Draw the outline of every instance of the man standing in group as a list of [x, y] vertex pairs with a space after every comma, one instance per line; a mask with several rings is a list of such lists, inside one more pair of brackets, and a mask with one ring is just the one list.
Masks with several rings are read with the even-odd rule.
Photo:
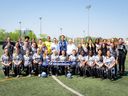
[[118, 50], [118, 57], [119, 69], [119, 73], [120, 75], [124, 75], [125, 69], [125, 61], [127, 53], [127, 50], [125, 46], [122, 38], [119, 39]]
[[47, 36], [47, 41], [45, 41], [45, 44], [48, 50], [48, 53], [50, 56], [51, 52], [51, 46], [52, 42], [51, 41], [51, 37], [49, 36]]
[[62, 55], [62, 51], [65, 51], [66, 54], [67, 48], [67, 41], [65, 40], [65, 36], [63, 35], [61, 35], [61, 41], [60, 39], [58, 48], [59, 52], [59, 55]]

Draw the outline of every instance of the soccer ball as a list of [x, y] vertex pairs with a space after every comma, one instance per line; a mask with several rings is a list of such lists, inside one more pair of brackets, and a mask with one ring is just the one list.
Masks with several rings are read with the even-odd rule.
[[48, 77], [47, 76], [46, 72], [42, 72], [41, 75], [41, 77], [46, 78], [44, 77]]

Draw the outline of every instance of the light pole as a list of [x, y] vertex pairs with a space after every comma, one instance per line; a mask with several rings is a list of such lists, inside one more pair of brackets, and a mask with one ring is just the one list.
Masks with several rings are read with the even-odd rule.
[[21, 31], [21, 23], [23, 22], [19, 21], [19, 25], [20, 31], [20, 39], [22, 34]]
[[[83, 30], [83, 32], [85, 35], [85, 30]], [[84, 34], [83, 36], [84, 38]]]
[[90, 26], [90, 11], [91, 5], [87, 5], [89, 6], [86, 6], [86, 8], [88, 11], [88, 38], [90, 35], [90, 28], [89, 30]]
[[42, 32], [42, 17], [39, 17], [40, 23], [40, 36]]
[[62, 32], [63, 28], [60, 28], [61, 36], [62, 34]]

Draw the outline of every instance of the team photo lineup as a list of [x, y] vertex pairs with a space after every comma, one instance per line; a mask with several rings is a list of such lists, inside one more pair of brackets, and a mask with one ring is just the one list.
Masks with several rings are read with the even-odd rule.
[[75, 75], [83, 77], [92, 77], [104, 79], [116, 80], [119, 76], [123, 76], [125, 73], [125, 61], [127, 53], [127, 51], [124, 40], [121, 38], [117, 38], [107, 39], [95, 38], [97, 39], [93, 40], [90, 38], [86, 39], [88, 40], [83, 39], [82, 38], [80, 42], [81, 43], [77, 44], [71, 39], [66, 39], [64, 35], [61, 35], [60, 40], [58, 40], [55, 38], [51, 39], [51, 37], [47, 35], [47, 39], [46, 41], [42, 41], [42, 39], [35, 40], [34, 37], [31, 41], [28, 35], [24, 37], [24, 41], [22, 41], [21, 37], [16, 43], [12, 42], [10, 37], [7, 37], [7, 38], [3, 44], [2, 49], [3, 47], [4, 52], [1, 57], [1, 59], [2, 69], [6, 79], [7, 78], [25, 76], [31, 77], [32, 76], [45, 77], [53, 75], [57, 76], [64, 75], [69, 78], [71, 78]]

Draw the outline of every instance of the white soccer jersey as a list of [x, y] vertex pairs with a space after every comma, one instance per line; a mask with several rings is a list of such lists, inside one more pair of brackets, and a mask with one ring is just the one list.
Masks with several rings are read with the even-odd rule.
[[37, 52], [37, 48], [31, 47], [32, 55], [36, 53]]
[[59, 56], [59, 60], [62, 61], [66, 61], [67, 57], [65, 56], [61, 56], [63, 55]]
[[85, 57], [81, 55], [78, 56], [79, 61], [84, 61], [85, 59]]
[[54, 61], [58, 61], [59, 57], [60, 56], [52, 54], [51, 56], [51, 60]]
[[8, 64], [11, 60], [11, 58], [10, 57], [5, 55], [4, 53], [1, 57], [2, 62], [6, 64]]
[[23, 60], [23, 58], [21, 54], [15, 54], [14, 52], [13, 57], [13, 61], [17, 63], [18, 63], [18, 62]]
[[113, 63], [111, 62], [115, 62], [115, 59], [112, 55], [111, 57], [107, 58], [109, 57], [104, 57], [104, 58], [103, 62], [109, 66], [111, 66], [109, 65]]
[[24, 58], [24, 65], [25, 67], [32, 64], [32, 56], [23, 55], [25, 56], [23, 56]]
[[71, 55], [68, 57], [72, 60], [70, 61], [77, 61], [78, 57], [73, 55]]
[[85, 59], [90, 66], [93, 64], [94, 64], [95, 60], [95, 56], [86, 56]]
[[35, 53], [33, 56], [33, 60], [37, 61], [37, 63], [42, 62], [42, 56], [39, 54]]
[[98, 54], [96, 57], [95, 55], [95, 60], [98, 64], [102, 64], [103, 62], [104, 56], [99, 57]]
[[47, 57], [43, 57], [43, 65], [48, 65], [50, 60], [50, 56], [45, 56]]

